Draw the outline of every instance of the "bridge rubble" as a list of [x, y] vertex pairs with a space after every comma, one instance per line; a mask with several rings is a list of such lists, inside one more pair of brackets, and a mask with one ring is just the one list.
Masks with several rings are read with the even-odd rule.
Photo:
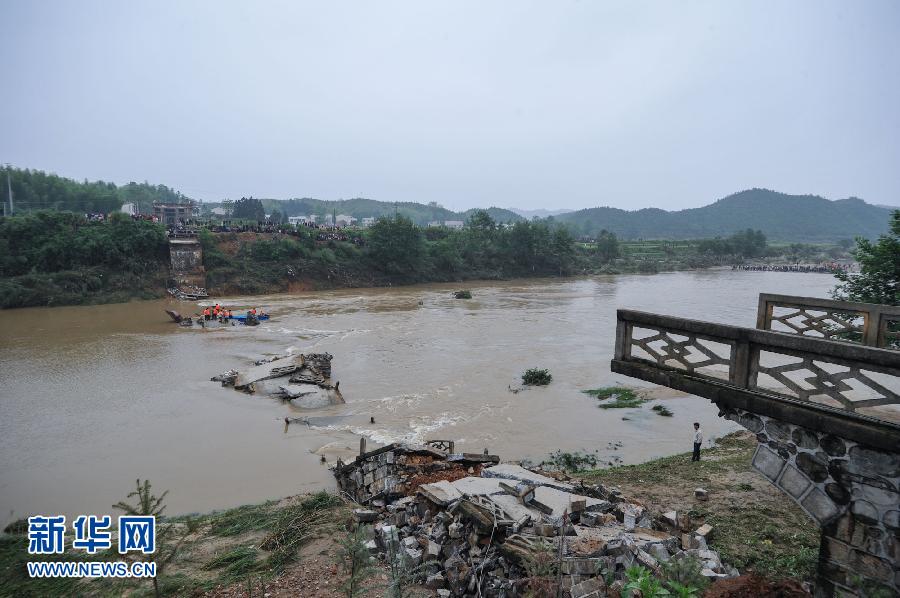
[[339, 382], [332, 384], [331, 375], [331, 367], [332, 355], [325, 353], [311, 353], [266, 358], [256, 361], [253, 366], [242, 372], [229, 370], [210, 379], [250, 394], [265, 395], [290, 401], [295, 406], [305, 408], [318, 408], [334, 404], [343, 404], [345, 401], [339, 389]]
[[562, 587], [564, 596], [575, 598], [598, 598], [624, 586], [624, 570], [638, 564], [660, 574], [664, 562], [692, 557], [698, 559], [703, 575], [712, 580], [736, 577], [739, 571], [722, 563], [719, 555], [706, 544], [713, 530], [683, 513], [653, 514], [637, 501], [628, 500], [615, 488], [556, 479], [548, 474], [501, 462], [497, 455], [455, 452], [452, 441], [433, 441], [425, 444], [393, 444], [358, 455], [352, 463], [336, 463], [333, 471], [342, 492], [362, 506], [354, 511], [357, 522], [366, 532], [369, 553], [386, 562], [398, 560], [421, 574], [421, 582], [440, 596], [522, 596], [534, 580], [536, 562], [551, 566], [554, 571], [547, 582]]

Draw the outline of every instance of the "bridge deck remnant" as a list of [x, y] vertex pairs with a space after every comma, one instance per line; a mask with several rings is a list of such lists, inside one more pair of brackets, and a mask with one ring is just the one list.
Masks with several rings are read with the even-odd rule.
[[[861, 583], [873, 584], [900, 594], [900, 423], [900, 351], [807, 336], [798, 328], [789, 333], [745, 328], [629, 310], [619, 310], [612, 371], [711, 399], [720, 409], [720, 416], [734, 420], [757, 435], [758, 445], [752, 465], [806, 511], [822, 528], [819, 570], [821, 596], [853, 590]], [[832, 325], [818, 320], [810, 326], [830, 330]], [[887, 338], [862, 330], [862, 338]], [[769, 304], [761, 296], [760, 305], [770, 314]]]

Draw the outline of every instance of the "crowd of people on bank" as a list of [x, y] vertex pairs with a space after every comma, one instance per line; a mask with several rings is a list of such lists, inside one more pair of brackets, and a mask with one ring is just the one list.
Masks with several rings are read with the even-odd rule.
[[838, 271], [849, 272], [853, 271], [853, 265], [835, 262], [827, 262], [818, 264], [741, 264], [732, 266], [732, 270], [756, 271], [779, 272], [818, 273], [833, 273]]

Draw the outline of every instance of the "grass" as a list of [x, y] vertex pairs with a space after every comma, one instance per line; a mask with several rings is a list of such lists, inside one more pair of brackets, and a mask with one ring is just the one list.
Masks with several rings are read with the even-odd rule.
[[638, 395], [633, 389], [616, 386], [585, 390], [581, 392], [599, 399], [603, 401], [611, 399], [611, 401], [599, 404], [598, 407], [603, 409], [624, 408], [633, 408], [640, 407], [646, 400]]
[[[767, 577], [809, 580], [813, 578], [818, 553], [819, 533], [816, 525], [800, 508], [751, 468], [750, 463], [756, 444], [755, 438], [746, 432], [722, 437], [715, 448], [704, 450], [700, 463], [692, 463], [690, 452], [658, 459], [646, 463], [580, 473], [582, 479], [620, 487], [625, 495], [640, 500], [655, 510], [662, 512], [672, 509], [689, 512], [696, 522], [704, 521], [714, 526], [712, 548], [718, 551], [725, 562], [738, 568], [741, 572], [754, 571]], [[703, 487], [710, 492], [709, 502], [697, 502], [692, 495], [695, 487]]]
[[276, 501], [271, 501], [254, 505], [246, 505], [232, 509], [212, 514], [209, 518], [210, 524], [210, 534], [218, 536], [227, 537], [242, 534], [247, 532], [267, 529], [271, 527], [276, 517]]
[[652, 411], [656, 412], [658, 415], [666, 417], [671, 417], [674, 413], [664, 405], [659, 404], [652, 407]]
[[[218, 586], [237, 583], [257, 583], [282, 571], [287, 563], [294, 561], [303, 545], [315, 538], [332, 533], [347, 517], [342, 500], [331, 494], [321, 492], [304, 497], [280, 502], [272, 501], [189, 517], [198, 524], [198, 531], [183, 543], [172, 562], [158, 580], [161, 594], [165, 596], [182, 596], [199, 595]], [[28, 555], [27, 529], [20, 530], [15, 526], [0, 536], [0, 597], [87, 596], [153, 596], [152, 584], [145, 580], [118, 580], [108, 579], [86, 580], [62, 578], [28, 578], [25, 563], [30, 560], [119, 560], [118, 553], [102, 553], [90, 558], [82, 552], [70, 550], [61, 555], [38, 557]], [[171, 517], [166, 521], [182, 526], [188, 517]], [[210, 546], [217, 546], [215, 552], [209, 553]]]

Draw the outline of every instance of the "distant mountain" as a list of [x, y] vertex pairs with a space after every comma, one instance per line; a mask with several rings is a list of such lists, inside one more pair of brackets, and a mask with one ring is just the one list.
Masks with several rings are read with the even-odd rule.
[[[424, 226], [433, 221], [466, 221], [475, 209], [462, 212], [451, 211], [434, 202], [423, 204], [411, 202], [387, 202], [361, 198], [331, 201], [307, 198], [284, 200], [262, 199], [267, 214], [276, 209], [290, 216], [303, 216], [315, 214], [321, 217], [327, 214], [346, 214], [356, 218], [390, 216], [396, 213], [408, 217], [417, 224]], [[496, 222], [512, 222], [523, 219], [517, 214], [504, 208], [491, 207], [485, 209]]]
[[770, 240], [793, 242], [833, 242], [858, 236], [874, 238], [888, 230], [890, 210], [869, 204], [858, 198], [850, 198], [833, 201], [817, 196], [807, 195], [790, 195], [764, 189], [751, 189], [731, 195], [704, 207], [670, 212], [654, 208], [629, 211], [607, 207], [590, 208], [556, 216], [555, 220], [568, 224], [578, 234], [594, 235], [604, 228], [625, 239], [654, 238], [680, 239], [725, 236], [747, 228], [762, 230]]
[[567, 209], [548, 210], [544, 209], [528, 210], [513, 208], [508, 208], [508, 210], [513, 212], [526, 219], [530, 220], [535, 217], [540, 218], [545, 218], [549, 216], [555, 216], [572, 212], [575, 210]]

